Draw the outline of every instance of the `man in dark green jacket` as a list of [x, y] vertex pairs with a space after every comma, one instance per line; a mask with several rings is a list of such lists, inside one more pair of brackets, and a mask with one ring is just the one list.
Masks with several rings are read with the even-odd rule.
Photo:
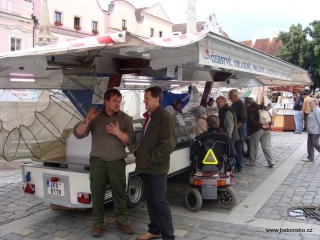
[[220, 122], [220, 126], [223, 131], [227, 133], [232, 138], [233, 142], [235, 142], [240, 138], [239, 135], [237, 127], [237, 119], [236, 114], [232, 108], [228, 106], [227, 102], [225, 97], [221, 96], [218, 96], [216, 100], [217, 106], [219, 110], [218, 111], [219, 118]]
[[162, 91], [160, 87], [156, 86], [145, 90], [144, 100], [147, 111], [148, 110], [149, 116], [145, 125], [143, 136], [140, 145], [135, 154], [136, 156], [136, 171], [141, 173], [141, 176], [143, 180], [146, 200], [149, 214], [150, 222], [147, 233], [138, 236], [137, 240], [143, 240], [157, 238], [161, 237], [167, 240], [175, 239], [173, 226], [170, 207], [167, 198], [167, 175], [170, 165], [170, 154], [174, 151], [176, 143], [176, 138], [173, 117], [161, 106], [162, 98]]

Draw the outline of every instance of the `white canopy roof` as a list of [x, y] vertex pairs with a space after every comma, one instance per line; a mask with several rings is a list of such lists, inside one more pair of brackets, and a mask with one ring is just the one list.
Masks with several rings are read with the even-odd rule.
[[[231, 40], [210, 32], [205, 32], [145, 40], [138, 37], [128, 32], [118, 32], [104, 35], [85, 38], [59, 44], [50, 45], [19, 51], [7, 53], [0, 56], [0, 88], [77, 88], [72, 84], [66, 84], [66, 75], [71, 76], [84, 86], [92, 86], [92, 78], [99, 76], [109, 76], [115, 74], [135, 73], [140, 76], [147, 76], [157, 80], [175, 79], [182, 82], [203, 81], [218, 81], [234, 85], [245, 86], [254, 83], [260, 83], [264, 85], [311, 85], [312, 83], [307, 71], [294, 65]], [[36, 82], [21, 83], [8, 81], [13, 73], [28, 74], [33, 74]]]

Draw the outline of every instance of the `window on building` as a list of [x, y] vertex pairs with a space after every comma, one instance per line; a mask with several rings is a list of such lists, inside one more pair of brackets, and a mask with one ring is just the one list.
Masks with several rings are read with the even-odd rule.
[[92, 21], [92, 33], [95, 35], [99, 34], [98, 29], [98, 22], [94, 21]]
[[80, 18], [78, 17], [74, 17], [74, 27], [80, 27]]
[[14, 51], [21, 50], [21, 45], [22, 39], [20, 38], [11, 37], [11, 51]]
[[62, 13], [57, 11], [55, 11], [54, 17], [55, 15], [55, 20], [54, 18], [55, 23], [62, 23], [62, 16], [61, 18], [62, 14]]
[[127, 20], [122, 19], [122, 30], [127, 30], [126, 21]]
[[162, 37], [162, 31], [159, 31], [159, 37]]
[[98, 22], [94, 21], [92, 21], [92, 31], [97, 31], [98, 29]]
[[150, 30], [150, 37], [153, 37], [154, 35], [154, 29], [152, 27]]

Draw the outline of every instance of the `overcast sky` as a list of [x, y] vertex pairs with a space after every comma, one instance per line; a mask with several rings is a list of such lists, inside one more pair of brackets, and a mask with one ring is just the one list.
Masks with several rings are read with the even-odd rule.
[[[289, 31], [289, 27], [293, 24], [301, 23], [304, 29], [314, 20], [320, 20], [320, 12], [319, 14], [320, 3], [316, 0], [271, 0], [267, 1], [247, 0], [224, 0], [220, 1], [214, 0], [197, 0], [197, 21], [204, 21], [211, 14], [215, 14], [219, 24], [231, 39], [238, 41], [247, 40], [254, 38], [267, 38], [273, 36], [277, 36], [279, 31]], [[136, 7], [143, 7], [150, 6], [155, 3], [160, 3], [173, 23], [179, 23], [186, 22], [186, 16], [185, 12], [187, 7], [188, 0], [126, 0]]]

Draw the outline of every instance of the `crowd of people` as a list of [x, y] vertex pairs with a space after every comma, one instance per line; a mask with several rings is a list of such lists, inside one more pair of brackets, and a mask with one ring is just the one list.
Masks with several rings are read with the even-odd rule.
[[[91, 232], [92, 236], [99, 237], [104, 233], [104, 197], [107, 184], [111, 187], [113, 199], [113, 207], [116, 222], [121, 232], [132, 235], [135, 231], [129, 226], [126, 192], [125, 160], [126, 155], [125, 146], [134, 143], [135, 137], [132, 120], [127, 114], [120, 110], [122, 95], [117, 89], [109, 89], [104, 96], [104, 107], [102, 111], [95, 107], [91, 109], [83, 122], [79, 122], [74, 128], [73, 133], [79, 139], [92, 135], [92, 143], [90, 155], [90, 187], [92, 195], [92, 204], [93, 226]], [[136, 170], [142, 177], [149, 216], [148, 231], [136, 238], [140, 240], [145, 240], [159, 238], [170, 240], [175, 239], [171, 212], [167, 197], [167, 175], [170, 164], [170, 154], [174, 151], [176, 144], [175, 126], [173, 116], [170, 112], [161, 106], [163, 95], [161, 87], [156, 86], [145, 89], [144, 98], [145, 107], [147, 111], [145, 115], [146, 119], [139, 147], [135, 152], [136, 162]], [[255, 166], [260, 143], [262, 150], [267, 162], [267, 167], [272, 168], [274, 164], [271, 148], [271, 123], [261, 123], [259, 113], [263, 106], [258, 105], [253, 98], [248, 97], [243, 101], [237, 89], [231, 89], [228, 96], [232, 103], [230, 107], [225, 96], [209, 99], [207, 108], [200, 106], [195, 107], [193, 111], [196, 119], [196, 140], [205, 139], [211, 136], [217, 136], [225, 141], [232, 151], [228, 149], [228, 156], [235, 158], [233, 172], [242, 172], [243, 146], [245, 139], [250, 138], [247, 166]], [[320, 134], [320, 109], [318, 105], [318, 101], [307, 93], [294, 96], [294, 115], [296, 126], [295, 134], [300, 134], [305, 127], [308, 135], [307, 151], [309, 155], [305, 161], [314, 162], [314, 149], [320, 152], [319, 138]], [[178, 114], [182, 112], [182, 103], [178, 100], [171, 108]], [[191, 148], [191, 158], [197, 155], [195, 149], [202, 151], [198, 140]], [[218, 116], [214, 115], [214, 101], [217, 107]]]
[[[309, 162], [314, 162], [314, 149], [320, 152], [319, 138], [320, 130], [320, 94], [318, 93], [314, 95], [311, 94], [307, 91], [303, 91], [301, 92], [297, 92], [293, 94], [293, 110], [294, 114], [295, 129], [294, 134], [301, 134], [303, 131], [308, 133], [307, 144], [307, 158], [303, 160]], [[273, 101], [277, 102], [278, 97], [282, 95], [278, 93], [272, 94]]]
[[[234, 160], [234, 167], [233, 171], [236, 173], [242, 171], [244, 141], [249, 138], [250, 138], [248, 150], [249, 149], [248, 159], [246, 163], [249, 166], [254, 166], [258, 155], [259, 146], [259, 142], [267, 161], [267, 167], [272, 168], [274, 164], [274, 162], [271, 151], [271, 123], [265, 124], [261, 124], [259, 121], [259, 110], [263, 108], [263, 106], [258, 105], [253, 98], [247, 98], [243, 101], [238, 90], [236, 89], [229, 90], [229, 99], [232, 103], [231, 106], [228, 105], [227, 100], [224, 96], [217, 97], [215, 101], [218, 109], [218, 115], [220, 124], [219, 128], [221, 132], [227, 133], [231, 138], [234, 145], [235, 155]], [[208, 127], [204, 123], [205, 115], [203, 107], [201, 118], [197, 116], [198, 110], [201, 106], [195, 107], [195, 114], [197, 121], [197, 129], [202, 131], [196, 131], [196, 136], [206, 131]], [[212, 114], [210, 113], [206, 115]]]
[[[260, 144], [264, 155], [266, 159], [268, 168], [272, 168], [275, 163], [272, 155], [271, 134], [271, 123], [261, 123], [259, 111], [266, 108], [262, 105], [258, 105], [253, 98], [248, 97], [242, 102], [238, 89], [232, 89], [229, 93], [229, 99], [232, 103], [231, 106], [228, 105], [227, 100], [224, 96], [220, 96], [215, 100], [217, 106], [220, 125], [219, 127], [220, 131], [227, 133], [233, 141], [234, 145], [235, 155], [234, 172], [241, 172], [242, 168], [242, 162], [245, 139], [249, 142], [247, 160], [246, 165], [251, 166], [255, 166], [258, 155], [259, 145]], [[308, 132], [307, 149], [307, 158], [303, 161], [310, 162], [314, 162], [314, 150], [320, 151], [320, 145], [319, 141], [320, 135], [320, 96], [313, 97], [309, 92], [305, 91], [300, 93], [295, 93], [293, 100], [293, 105], [295, 125], [295, 134], [300, 134], [304, 131]], [[196, 134], [198, 135], [206, 131], [208, 127], [204, 124], [205, 114], [203, 108], [201, 120], [197, 117], [197, 124], [201, 125]], [[211, 97], [208, 103], [214, 101]], [[200, 106], [194, 109], [199, 109]], [[211, 113], [207, 113], [209, 116]]]

